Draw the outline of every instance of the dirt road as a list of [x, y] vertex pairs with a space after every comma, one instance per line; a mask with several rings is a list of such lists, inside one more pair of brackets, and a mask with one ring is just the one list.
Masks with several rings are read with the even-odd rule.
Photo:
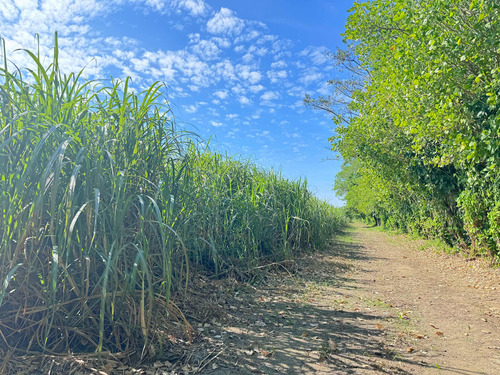
[[500, 271], [488, 267], [484, 261], [467, 259], [457, 255], [438, 254], [424, 241], [387, 233], [357, 223], [327, 251], [298, 259], [293, 269], [268, 276], [255, 287], [239, 284], [223, 295], [207, 294], [207, 301], [228, 312], [225, 318], [210, 317], [196, 326], [204, 338], [208, 355], [198, 362], [198, 368], [189, 365], [183, 369], [209, 374], [436, 374], [500, 374]]

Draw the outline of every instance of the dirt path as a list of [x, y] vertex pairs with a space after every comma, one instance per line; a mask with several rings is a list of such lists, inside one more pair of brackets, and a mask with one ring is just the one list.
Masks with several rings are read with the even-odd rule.
[[438, 255], [434, 250], [420, 251], [428, 242], [389, 234], [357, 224], [329, 251], [298, 259], [292, 273], [282, 272], [269, 276], [255, 287], [236, 283], [224, 293], [205, 294], [205, 303], [212, 304], [211, 313], [194, 327], [204, 336], [203, 350], [188, 356], [192, 364], [184, 367], [185, 372], [193, 371], [209, 374], [416, 374], [500, 374], [500, 271], [486, 267], [484, 262], [451, 255]]

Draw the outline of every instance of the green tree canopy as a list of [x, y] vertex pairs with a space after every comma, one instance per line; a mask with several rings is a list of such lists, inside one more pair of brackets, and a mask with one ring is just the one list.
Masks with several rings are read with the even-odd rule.
[[499, 3], [495, 1], [463, 0], [433, 0], [424, 2], [415, 0], [376, 0], [355, 3], [347, 22], [344, 38], [348, 50], [332, 55], [336, 65], [342, 67], [346, 78], [330, 81], [334, 94], [323, 98], [306, 98], [306, 102], [314, 108], [326, 110], [334, 115], [336, 135], [331, 138], [332, 148], [339, 151], [346, 162], [337, 179], [335, 188], [346, 199], [347, 205], [362, 214], [381, 216], [383, 224], [428, 235], [441, 237], [450, 243], [470, 245], [477, 251], [485, 251], [498, 256], [500, 241], [500, 176], [498, 167], [500, 158], [500, 42]]

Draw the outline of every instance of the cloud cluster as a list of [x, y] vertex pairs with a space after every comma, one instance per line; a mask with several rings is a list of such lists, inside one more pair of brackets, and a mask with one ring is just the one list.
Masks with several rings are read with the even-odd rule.
[[239, 35], [242, 31], [245, 25], [244, 21], [236, 16], [235, 12], [227, 8], [222, 7], [211, 19], [209, 19], [206, 25], [208, 32], [212, 34]]
[[[15, 49], [24, 48], [35, 50], [39, 43], [44, 63], [50, 63], [55, 31], [59, 33], [60, 65], [65, 72], [84, 70], [86, 77], [99, 78], [131, 76], [136, 88], [143, 89], [156, 80], [167, 84], [169, 100], [178, 102], [181, 113], [193, 123], [206, 124], [210, 131], [223, 132], [228, 139], [255, 139], [263, 155], [270, 157], [273, 142], [282, 139], [289, 152], [301, 153], [309, 146], [301, 141], [302, 131], [288, 129], [304, 110], [302, 102], [305, 93], [326, 95], [328, 91], [326, 71], [327, 63], [326, 48], [316, 46], [298, 47], [291, 41], [270, 33], [267, 26], [261, 22], [240, 18], [236, 12], [226, 7], [214, 9], [203, 0], [2, 0], [0, 11], [1, 36], [5, 39], [9, 58], [18, 66], [27, 66], [31, 64], [27, 55], [21, 52], [12, 53]], [[138, 23], [142, 16], [157, 17], [160, 23], [185, 44], [180, 48], [174, 48], [165, 42], [154, 43], [143, 44], [137, 35], [135, 39], [124, 35], [110, 36], [100, 29], [95, 29], [91, 25], [115, 22], [115, 16], [129, 8], [133, 9], [134, 15], [129, 21]], [[278, 112], [282, 117], [285, 109], [292, 114], [276, 120]], [[250, 150], [246, 145], [239, 148], [243, 151]], [[265, 122], [269, 128], [261, 128]], [[286, 134], [279, 133], [286, 128]]]
[[[271, 106], [277, 92], [287, 88], [294, 87], [303, 93], [314, 85], [324, 93], [326, 77], [319, 68], [326, 60], [324, 47], [307, 47], [295, 54], [295, 68], [291, 69], [287, 60], [293, 54], [291, 41], [267, 33], [267, 26], [260, 22], [239, 18], [233, 10], [223, 7], [216, 11], [203, 0], [103, 0], [52, 0], [24, 1], [4, 0], [0, 10], [0, 22], [3, 26], [2, 35], [6, 41], [9, 57], [15, 49], [23, 48], [36, 49], [38, 42], [45, 61], [50, 61], [49, 52], [53, 44], [54, 32], [58, 30], [61, 48], [60, 61], [64, 71], [85, 69], [85, 76], [104, 78], [111, 69], [133, 78], [135, 83], [144, 87], [153, 81], [160, 80], [175, 89], [172, 95], [182, 97], [209, 87], [215, 88], [217, 103], [228, 100], [247, 106], [259, 100]], [[114, 12], [128, 6], [136, 7], [140, 18], [140, 12], [156, 12], [170, 18], [189, 17], [196, 19], [199, 30], [188, 35], [189, 43], [182, 49], [173, 50], [166, 48], [147, 50], [136, 40], [125, 37], [108, 37], [91, 28], [90, 21], [94, 19], [112, 19]], [[12, 59], [23, 67], [30, 64], [26, 55], [18, 52]], [[39, 34], [39, 41], [35, 40], [35, 34]], [[237, 95], [226, 95], [230, 91]], [[270, 92], [274, 93], [271, 99]]]

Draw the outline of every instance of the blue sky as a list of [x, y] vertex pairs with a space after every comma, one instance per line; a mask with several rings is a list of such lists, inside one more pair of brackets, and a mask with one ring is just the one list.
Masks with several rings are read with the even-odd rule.
[[0, 9], [0, 36], [5, 39], [9, 58], [21, 67], [27, 64], [26, 56], [13, 50], [20, 48], [36, 49], [35, 33], [39, 33], [41, 49], [49, 63], [55, 30], [59, 33], [61, 66], [65, 72], [77, 71], [85, 67], [86, 77], [96, 79], [131, 77], [134, 86], [139, 90], [158, 80], [168, 85], [167, 94], [177, 122], [182, 126], [197, 133], [204, 139], [211, 138], [210, 144], [212, 149], [251, 159], [266, 168], [281, 169], [285, 176], [291, 178], [306, 177], [311, 189], [319, 197], [337, 205], [342, 204], [331, 189], [341, 163], [329, 149], [328, 137], [333, 134], [332, 122], [326, 114], [305, 108], [302, 101], [306, 93], [315, 96], [329, 94], [328, 80], [338, 74], [324, 54], [342, 46], [341, 35], [352, 1], [296, 0], [255, 0], [249, 1], [191, 0], [3, 0]]

